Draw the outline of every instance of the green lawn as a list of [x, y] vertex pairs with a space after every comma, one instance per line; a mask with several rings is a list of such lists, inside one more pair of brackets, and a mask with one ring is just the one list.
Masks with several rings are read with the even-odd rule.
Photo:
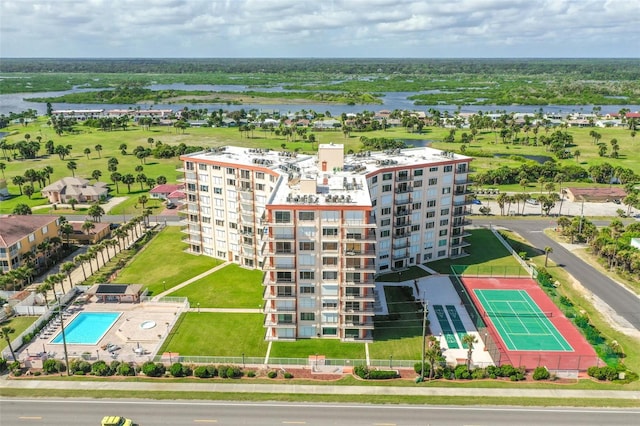
[[506, 248], [498, 241], [490, 230], [485, 229], [470, 230], [471, 236], [465, 239], [472, 245], [464, 249], [471, 255], [462, 258], [454, 259], [447, 259], [426, 263], [426, 266], [444, 274], [451, 274], [450, 265], [473, 265], [483, 270], [487, 270], [494, 267], [496, 272], [507, 267], [509, 271], [520, 269], [519, 264], [512, 256]]
[[[10, 339], [13, 340], [17, 337], [32, 324], [38, 319], [38, 317], [32, 316], [21, 316], [17, 317], [13, 317], [6, 321], [0, 324], [1, 327], [12, 327], [16, 332], [10, 335]], [[1, 352], [8, 347], [7, 343], [5, 339], [0, 339], [0, 352]], [[12, 348], [15, 350], [18, 348]]]
[[182, 315], [180, 319], [158, 353], [168, 352], [176, 352], [183, 356], [233, 356], [240, 357], [243, 353], [249, 357], [262, 357], [266, 355], [267, 343], [264, 339], [265, 331], [263, 324], [264, 315], [260, 314], [234, 314], [201, 312], [203, 313], [190, 312]]
[[419, 278], [431, 275], [426, 271], [419, 267], [415, 266], [412, 266], [406, 270], [399, 272], [394, 272], [386, 274], [380, 275], [376, 278], [376, 282], [400, 282]]
[[410, 287], [399, 287], [387, 286], [384, 290], [389, 312], [389, 316], [375, 316], [374, 342], [369, 345], [371, 359], [388, 359], [391, 355], [395, 359], [409, 360], [414, 359], [419, 360], [421, 355], [422, 329], [422, 306], [413, 299]]
[[142, 284], [149, 289], [152, 294], [157, 294], [176, 285], [212, 268], [219, 265], [222, 261], [205, 256], [198, 256], [184, 252], [186, 245], [180, 240], [183, 236], [179, 226], [168, 226], [153, 239], [133, 260], [127, 267], [122, 270], [117, 279], [118, 283], [133, 283]]
[[277, 358], [307, 358], [316, 354], [323, 355], [327, 358], [350, 359], [355, 359], [360, 360], [365, 359], [365, 347], [364, 343], [353, 343], [343, 342], [333, 339], [305, 339], [292, 342], [273, 342], [270, 354], [270, 359]]
[[258, 270], [250, 270], [242, 268], [234, 263], [210, 275], [173, 292], [170, 296], [185, 297], [189, 299], [191, 306], [195, 306], [198, 302], [202, 308], [257, 308], [261, 306], [263, 292], [262, 281], [263, 273]]

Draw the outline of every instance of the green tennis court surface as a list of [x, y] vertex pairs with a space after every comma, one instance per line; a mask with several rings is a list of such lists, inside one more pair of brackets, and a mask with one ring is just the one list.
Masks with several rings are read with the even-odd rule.
[[508, 349], [514, 351], [573, 351], [573, 349], [547, 317], [552, 314], [542, 312], [539, 307], [524, 290], [473, 289], [475, 294]]
[[[445, 305], [446, 309], [450, 319], [454, 326], [454, 328], [461, 342], [463, 342], [464, 335], [468, 334], [466, 329], [462, 321], [459, 316], [458, 312], [455, 306], [451, 305]], [[467, 345], [464, 343], [462, 343], [463, 348], [467, 350]]]

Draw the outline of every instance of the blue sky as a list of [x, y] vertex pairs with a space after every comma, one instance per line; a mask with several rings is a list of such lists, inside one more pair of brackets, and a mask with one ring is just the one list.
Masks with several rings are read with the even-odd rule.
[[640, 0], [303, 0], [0, 0], [0, 57], [425, 57], [640, 57]]

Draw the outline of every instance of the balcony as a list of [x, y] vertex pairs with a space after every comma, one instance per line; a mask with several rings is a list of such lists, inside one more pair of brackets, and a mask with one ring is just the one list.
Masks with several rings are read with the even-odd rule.
[[451, 237], [458, 237], [462, 238], [471, 236], [470, 232], [466, 231], [455, 231], [451, 233]]
[[372, 263], [366, 263], [366, 262], [362, 264], [358, 263], [359, 264], [345, 264], [344, 266], [344, 270], [349, 271], [368, 271], [366, 270], [374, 271], [376, 266]]
[[472, 224], [472, 220], [470, 219], [464, 219], [460, 220], [456, 219], [452, 224], [452, 227], [458, 227], [467, 226]]
[[347, 233], [343, 239], [343, 241], [347, 241], [345, 242], [352, 241], [368, 241], [375, 242], [376, 240], [375, 233]]
[[296, 253], [294, 249], [289, 249], [291, 250], [276, 250], [271, 252], [270, 255], [273, 256], [279, 257], [280, 256], [288, 256], [295, 255], [295, 253]]
[[395, 191], [396, 194], [400, 194], [413, 192], [413, 187], [410, 185], [403, 185], [403, 186], [396, 188]]
[[266, 262], [265, 264], [264, 264], [262, 269], [267, 270], [291, 270], [295, 269], [295, 264], [293, 263], [286, 263], [288, 264]]
[[376, 313], [375, 312], [373, 307], [369, 307], [351, 308], [343, 307], [340, 311], [341, 314], [345, 314], [366, 315], [373, 315]]
[[345, 295], [343, 296], [343, 300], [350, 301], [354, 301], [365, 302], [374, 303], [375, 301], [375, 296], [372, 294], [368, 295]]
[[196, 236], [190, 235], [187, 236], [181, 239], [182, 242], [189, 244], [194, 244], [198, 245], [202, 243], [201, 238]]
[[470, 246], [471, 244], [464, 240], [461, 240], [457, 243], [452, 243], [450, 246], [450, 248], [460, 248]]
[[[273, 293], [270, 288], [267, 288], [263, 295], [263, 300], [274, 300], [295, 299], [297, 294], [293, 291], [281, 291]], [[267, 306], [269, 305], [265, 306], [265, 310], [269, 307]], [[292, 310], [296, 310], [293, 307]], [[275, 308], [269, 308], [272, 309], [277, 309]]]
[[408, 250], [405, 250], [401, 253], [393, 253], [392, 256], [392, 260], [398, 260], [405, 259], [409, 257], [409, 253]]
[[462, 206], [471, 205], [473, 201], [473, 199], [469, 197], [470, 198], [467, 198], [463, 201], [456, 201], [452, 204], [455, 206]]
[[375, 250], [347, 250], [344, 252], [345, 256], [354, 257], [373, 257], [377, 256]]
[[283, 235], [271, 236], [267, 236], [263, 239], [269, 242], [289, 241], [295, 239], [295, 234], [281, 234]]
[[393, 227], [404, 227], [411, 226], [412, 224], [412, 222], [410, 218], [400, 218], [395, 220]]
[[348, 321], [344, 321], [340, 326], [341, 329], [350, 328], [369, 329], [373, 330], [374, 328], [374, 323], [372, 322], [360, 322]]
[[398, 211], [397, 210], [395, 216], [398, 217], [400, 217], [407, 216], [411, 214], [411, 210], [407, 208], [403, 209], [402, 209]]
[[473, 183], [474, 182], [473, 179], [467, 176], [457, 176], [454, 180], [454, 184], [459, 185], [468, 185]]
[[466, 189], [462, 191], [454, 191], [454, 196], [467, 195], [473, 194], [474, 192], [474, 191], [468, 188], [464, 188]]
[[291, 321], [292, 322], [280, 322], [276, 320], [266, 319], [265, 319], [264, 323], [264, 327], [270, 327], [291, 328], [295, 328], [296, 326], [295, 322]]
[[411, 181], [413, 180], [413, 176], [409, 174], [405, 175], [399, 176], [401, 175], [396, 176], [396, 182], [406, 182]]
[[410, 246], [410, 240], [405, 238], [401, 238], [400, 241], [394, 242], [392, 246], [394, 250], [395, 249], [401, 249], [406, 248]]
[[461, 216], [470, 215], [471, 213], [470, 209], [462, 208], [455, 208], [452, 215], [455, 217]]
[[395, 201], [395, 205], [403, 205], [412, 203], [412, 197], [410, 196], [405, 198], [403, 197], [399, 197], [395, 198], [394, 203]]

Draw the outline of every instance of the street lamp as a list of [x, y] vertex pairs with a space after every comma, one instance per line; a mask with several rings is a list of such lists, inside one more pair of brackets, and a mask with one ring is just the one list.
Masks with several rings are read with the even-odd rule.
[[198, 301], [197, 306], [197, 312], [200, 313], [200, 304]]
[[392, 366], [392, 361], [393, 357], [394, 356], [390, 355], [389, 360], [389, 367], [391, 370]]
[[242, 355], [242, 359], [243, 369], [245, 366], [245, 354], [243, 351]]

